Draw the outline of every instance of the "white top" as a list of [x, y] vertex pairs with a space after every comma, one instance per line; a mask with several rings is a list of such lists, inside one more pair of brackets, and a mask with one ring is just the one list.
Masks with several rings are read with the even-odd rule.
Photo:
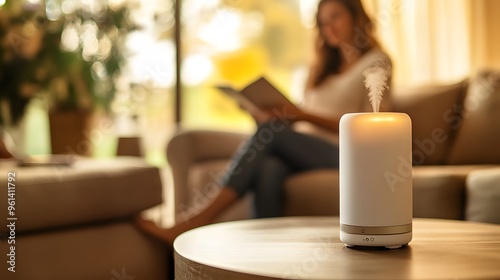
[[[390, 62], [390, 58], [379, 49], [372, 49], [361, 57], [354, 65], [343, 73], [338, 75], [334, 75], [328, 78], [321, 84], [317, 87], [311, 89], [305, 93], [304, 100], [300, 107], [306, 112], [326, 118], [335, 120], [339, 120], [341, 116], [347, 113], [360, 112], [369, 112], [373, 110], [369, 101], [368, 92], [364, 84], [363, 70], [373, 66], [380, 58]], [[320, 137], [338, 145], [338, 134], [320, 127], [308, 122], [297, 122], [294, 127], [296, 131]], [[386, 89], [381, 106], [380, 111], [387, 111], [390, 107], [390, 92]], [[388, 83], [390, 86], [390, 77]]]

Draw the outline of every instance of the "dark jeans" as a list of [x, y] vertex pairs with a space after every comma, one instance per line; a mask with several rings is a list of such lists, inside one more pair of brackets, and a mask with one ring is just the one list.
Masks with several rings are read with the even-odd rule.
[[254, 191], [254, 213], [257, 218], [282, 216], [284, 202], [284, 180], [291, 174], [317, 169], [338, 168], [339, 164], [339, 154], [338, 147], [322, 139], [293, 131], [290, 127], [282, 123], [271, 121], [260, 126], [252, 137], [243, 144], [233, 158], [228, 171], [220, 182], [221, 186], [233, 188], [241, 198], [248, 191]]

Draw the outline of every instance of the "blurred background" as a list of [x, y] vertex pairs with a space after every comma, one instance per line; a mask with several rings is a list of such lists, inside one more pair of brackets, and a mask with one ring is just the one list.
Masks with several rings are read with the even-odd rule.
[[[113, 157], [116, 153], [118, 139], [122, 137], [139, 137], [144, 156], [152, 165], [166, 165], [165, 148], [168, 139], [179, 129], [214, 129], [250, 132], [254, 127], [253, 120], [230, 99], [213, 88], [217, 83], [227, 83], [239, 89], [262, 74], [293, 100], [300, 102], [312, 55], [317, 0], [30, 0], [0, 0], [0, 30], [2, 64], [0, 72], [0, 118], [2, 127], [12, 135], [18, 147], [28, 154], [35, 155], [54, 153], [53, 145], [59, 139], [69, 139], [72, 134], [54, 134], [51, 129], [61, 125], [63, 133], [73, 127], [83, 133], [83, 140], [76, 140], [77, 145], [62, 151], [91, 155], [95, 157]], [[500, 68], [500, 38], [496, 32], [500, 27], [500, 19], [494, 12], [500, 10], [500, 0], [362, 0], [376, 27], [376, 36], [394, 61], [394, 86], [454, 82], [470, 76], [481, 68]], [[78, 121], [71, 112], [85, 117]], [[363, 41], [363, 31], [358, 38]]]

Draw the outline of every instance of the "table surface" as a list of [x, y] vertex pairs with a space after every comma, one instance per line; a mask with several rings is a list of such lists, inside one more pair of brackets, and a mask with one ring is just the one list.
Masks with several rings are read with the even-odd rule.
[[393, 250], [365, 247], [346, 248], [339, 238], [339, 221], [337, 217], [288, 217], [281, 218], [250, 220], [217, 224], [199, 228], [184, 233], [175, 240], [175, 273], [178, 280], [191, 279], [344, 279], [500, 279], [500, 225], [486, 224], [451, 220], [413, 219], [413, 239], [408, 246]]

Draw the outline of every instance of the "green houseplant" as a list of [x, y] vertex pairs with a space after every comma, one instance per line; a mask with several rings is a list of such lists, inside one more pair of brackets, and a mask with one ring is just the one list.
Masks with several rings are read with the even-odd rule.
[[[130, 20], [129, 8], [125, 5], [111, 8], [104, 4], [98, 9], [75, 5], [71, 11], [62, 12], [62, 4], [66, 1], [60, 1], [60, 6], [52, 7], [53, 12], [42, 4], [38, 5], [19, 4], [24, 1], [8, 1], [0, 10], [0, 21], [1, 27], [0, 36], [2, 43], [0, 54], [2, 58], [0, 69], [0, 105], [2, 109], [0, 116], [0, 125], [15, 124], [22, 118], [25, 109], [30, 100], [35, 97], [41, 98], [48, 103], [51, 131], [52, 153], [63, 153], [75, 151], [85, 154], [89, 152], [76, 148], [89, 127], [89, 119], [94, 111], [108, 112], [116, 90], [115, 82], [122, 69], [125, 54], [124, 43], [126, 35], [138, 27]], [[62, 134], [57, 132], [57, 126]]]

